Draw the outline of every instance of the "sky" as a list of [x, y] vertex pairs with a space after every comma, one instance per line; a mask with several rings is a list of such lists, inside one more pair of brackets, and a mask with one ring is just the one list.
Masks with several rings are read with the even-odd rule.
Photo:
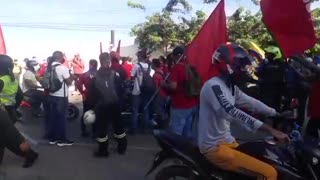
[[[23, 58], [35, 56], [39, 59], [45, 58], [51, 55], [53, 51], [58, 50], [65, 52], [68, 58], [72, 58], [75, 53], [80, 53], [83, 59], [87, 59], [97, 58], [99, 53], [99, 43], [103, 42], [103, 49], [107, 51], [110, 40], [110, 30], [114, 28], [116, 43], [120, 38], [122, 41], [122, 46], [132, 45], [135, 38], [130, 36], [130, 29], [135, 25], [145, 21], [145, 17], [150, 15], [155, 12], [160, 11], [165, 5], [168, 0], [133, 0], [146, 6], [146, 11], [131, 8], [127, 6], [127, 0], [14, 0], [10, 1], [6, 0], [0, 0], [2, 5], [0, 13], [0, 20], [7, 48], [7, 53], [13, 58], [23, 59]], [[228, 16], [241, 6], [256, 12], [259, 8], [253, 5], [251, 0], [226, 0], [226, 13]], [[205, 5], [202, 4], [202, 0], [190, 0], [193, 8], [193, 13], [197, 10], [202, 9], [209, 15], [215, 7], [217, 3]], [[320, 3], [316, 3], [312, 7], [320, 7]]]

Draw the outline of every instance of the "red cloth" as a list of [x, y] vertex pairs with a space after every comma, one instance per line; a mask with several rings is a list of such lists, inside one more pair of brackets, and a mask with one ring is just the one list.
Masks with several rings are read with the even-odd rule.
[[167, 97], [167, 93], [165, 89], [163, 88], [161, 88], [161, 83], [164, 81], [165, 77], [164, 77], [165, 75], [163, 71], [162, 70], [158, 70], [154, 73], [153, 77], [155, 84], [157, 88], [160, 88], [159, 95], [162, 97]]
[[178, 62], [171, 70], [171, 81], [177, 83], [177, 89], [171, 94], [172, 96], [172, 107], [175, 108], [182, 109], [186, 109], [194, 107], [198, 103], [197, 98], [185, 96], [184, 86], [183, 84], [187, 79], [186, 72], [186, 68], [185, 64], [179, 63]]
[[316, 119], [320, 119], [320, 108], [319, 110], [320, 104], [320, 82], [317, 82], [313, 84], [311, 89], [310, 98], [309, 112], [310, 118]]
[[133, 66], [134, 65], [127, 63], [129, 62], [124, 62], [122, 65], [122, 66], [125, 71], [127, 75], [127, 80], [130, 80], [131, 78], [131, 74]]
[[38, 76], [43, 77], [46, 71], [47, 67], [47, 63], [44, 63], [40, 65], [40, 70], [38, 72]]
[[261, 3], [261, 8], [263, 16], [263, 20], [266, 25], [273, 35], [278, 42], [283, 52], [285, 57], [303, 53], [304, 51], [313, 47], [316, 43], [317, 39], [310, 12], [307, 10], [306, 5], [308, 5], [302, 1], [304, 0], [262, 0]]
[[186, 56], [188, 61], [193, 65], [194, 65], [204, 81], [206, 81], [209, 77], [209, 69], [212, 63], [212, 56], [214, 52], [221, 44], [225, 44], [228, 38], [227, 35], [226, 17], [225, 10], [225, 4], [224, 0], [221, 0], [220, 2], [202, 27], [197, 35], [193, 40], [188, 46], [186, 52]]
[[5, 42], [2, 31], [1, 26], [0, 27], [0, 54], [5, 54], [6, 55], [7, 54]]
[[169, 72], [168, 65], [166, 64], [162, 64], [161, 68], [164, 74], [167, 75]]

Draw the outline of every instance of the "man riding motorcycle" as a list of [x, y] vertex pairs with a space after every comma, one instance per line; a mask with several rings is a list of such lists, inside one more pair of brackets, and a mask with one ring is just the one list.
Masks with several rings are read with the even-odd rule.
[[38, 116], [42, 116], [40, 108], [41, 105], [44, 100], [44, 92], [38, 89], [43, 87], [41, 85], [40, 87], [39, 80], [40, 80], [37, 75], [37, 71], [38, 72], [40, 68], [39, 64], [36, 61], [32, 60], [31, 60], [26, 62], [26, 68], [27, 68], [24, 74], [23, 75], [23, 79], [22, 88], [23, 92], [26, 97], [29, 97], [29, 101], [32, 105], [34, 109], [34, 115]]
[[261, 102], [243, 93], [237, 86], [237, 81], [235, 76], [251, 65], [248, 53], [241, 47], [236, 45], [227, 44], [219, 47], [214, 54], [212, 60], [213, 68], [216, 72], [212, 78], [205, 83], [201, 91], [200, 100], [200, 116], [198, 128], [198, 143], [201, 153], [213, 164], [223, 169], [255, 176], [262, 179], [273, 180], [277, 180], [277, 171], [270, 165], [254, 158], [237, 150], [238, 144], [235, 139], [231, 134], [230, 126], [231, 122], [235, 122], [245, 127], [252, 132], [256, 132], [257, 130], [270, 132], [274, 137], [280, 141], [290, 141], [288, 135], [277, 130], [269, 126], [240, 110], [236, 107], [244, 108], [254, 112], [269, 116], [279, 116], [276, 110], [267, 106]]

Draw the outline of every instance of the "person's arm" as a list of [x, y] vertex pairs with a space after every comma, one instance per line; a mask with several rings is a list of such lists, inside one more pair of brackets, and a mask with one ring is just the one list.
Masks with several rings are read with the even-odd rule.
[[280, 141], [287, 142], [291, 141], [287, 134], [281, 132], [258, 120], [233, 106], [224, 95], [219, 85], [215, 85], [211, 87], [211, 93], [206, 93], [209, 94], [207, 98], [211, 100], [208, 102], [210, 102], [212, 106], [212, 108], [216, 110], [222, 107], [225, 111], [231, 118], [226, 118], [226, 120], [230, 121], [232, 120], [243, 126], [249, 130], [253, 132], [255, 132], [258, 130], [262, 131], [266, 131], [273, 135], [274, 137]]
[[253, 112], [254, 112], [267, 116], [276, 116], [277, 114], [276, 110], [272, 108], [269, 107], [260, 101], [247, 95], [241, 91], [238, 87], [235, 87], [235, 97], [236, 102], [235, 102], [237, 106], [248, 109]]
[[79, 80], [79, 85], [78, 89], [81, 94], [84, 95], [84, 90], [83, 89], [85, 78], [85, 74], [81, 74], [83, 75], [80, 75]]
[[210, 90], [207, 90], [206, 94], [208, 94], [206, 99], [210, 99], [209, 103], [211, 103], [211, 107], [218, 112], [222, 111], [220, 109], [222, 108], [229, 118], [226, 118], [226, 120], [231, 121], [233, 121], [241, 125], [250, 131], [255, 132], [264, 124], [260, 121], [237, 108], [226, 98], [220, 86], [218, 85], [213, 85]]
[[179, 77], [179, 73], [175, 67], [173, 67], [173, 68], [170, 75], [170, 81], [168, 82], [163, 81], [163, 82], [161, 86], [161, 87], [170, 91], [175, 91], [177, 88], [179, 78], [177, 77]]
[[134, 80], [136, 76], [138, 69], [137, 65], [134, 65], [131, 72], [131, 80]]
[[65, 67], [63, 66], [59, 66], [55, 68], [60, 68], [60, 69], [62, 73], [62, 77], [65, 83], [69, 86], [71, 85], [73, 80], [74, 80], [74, 76], [70, 74], [69, 70]]
[[38, 88], [41, 88], [41, 86], [38, 86], [37, 83], [34, 82], [34, 79], [36, 79], [35, 75], [32, 73], [28, 71], [26, 72], [25, 73], [23, 77], [23, 80], [27, 87], [28, 86], [30, 88], [36, 88], [34, 89]]

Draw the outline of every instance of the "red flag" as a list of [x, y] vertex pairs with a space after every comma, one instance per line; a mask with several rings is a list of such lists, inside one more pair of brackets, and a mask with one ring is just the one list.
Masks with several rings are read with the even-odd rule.
[[222, 44], [226, 44], [228, 38], [227, 35], [226, 17], [225, 10], [225, 4], [224, 0], [221, 0], [220, 2], [207, 20], [202, 27], [197, 35], [193, 40], [188, 46], [186, 50], [186, 56], [189, 62], [196, 67], [197, 70], [200, 74], [203, 80], [206, 81], [209, 77], [209, 70], [211, 66], [213, 52]]
[[303, 0], [262, 0], [261, 3], [261, 8], [263, 15], [263, 20], [269, 30], [273, 35], [278, 42], [282, 50], [285, 57], [287, 57], [303, 53], [304, 51], [313, 47], [316, 43], [317, 39], [310, 12], [308, 10], [308, 3], [303, 2]]
[[6, 47], [5, 42], [2, 31], [1, 26], [0, 27], [0, 54], [6, 54], [7, 52], [6, 51]]
[[116, 51], [120, 56], [120, 52], [121, 40], [118, 41], [118, 46]]

